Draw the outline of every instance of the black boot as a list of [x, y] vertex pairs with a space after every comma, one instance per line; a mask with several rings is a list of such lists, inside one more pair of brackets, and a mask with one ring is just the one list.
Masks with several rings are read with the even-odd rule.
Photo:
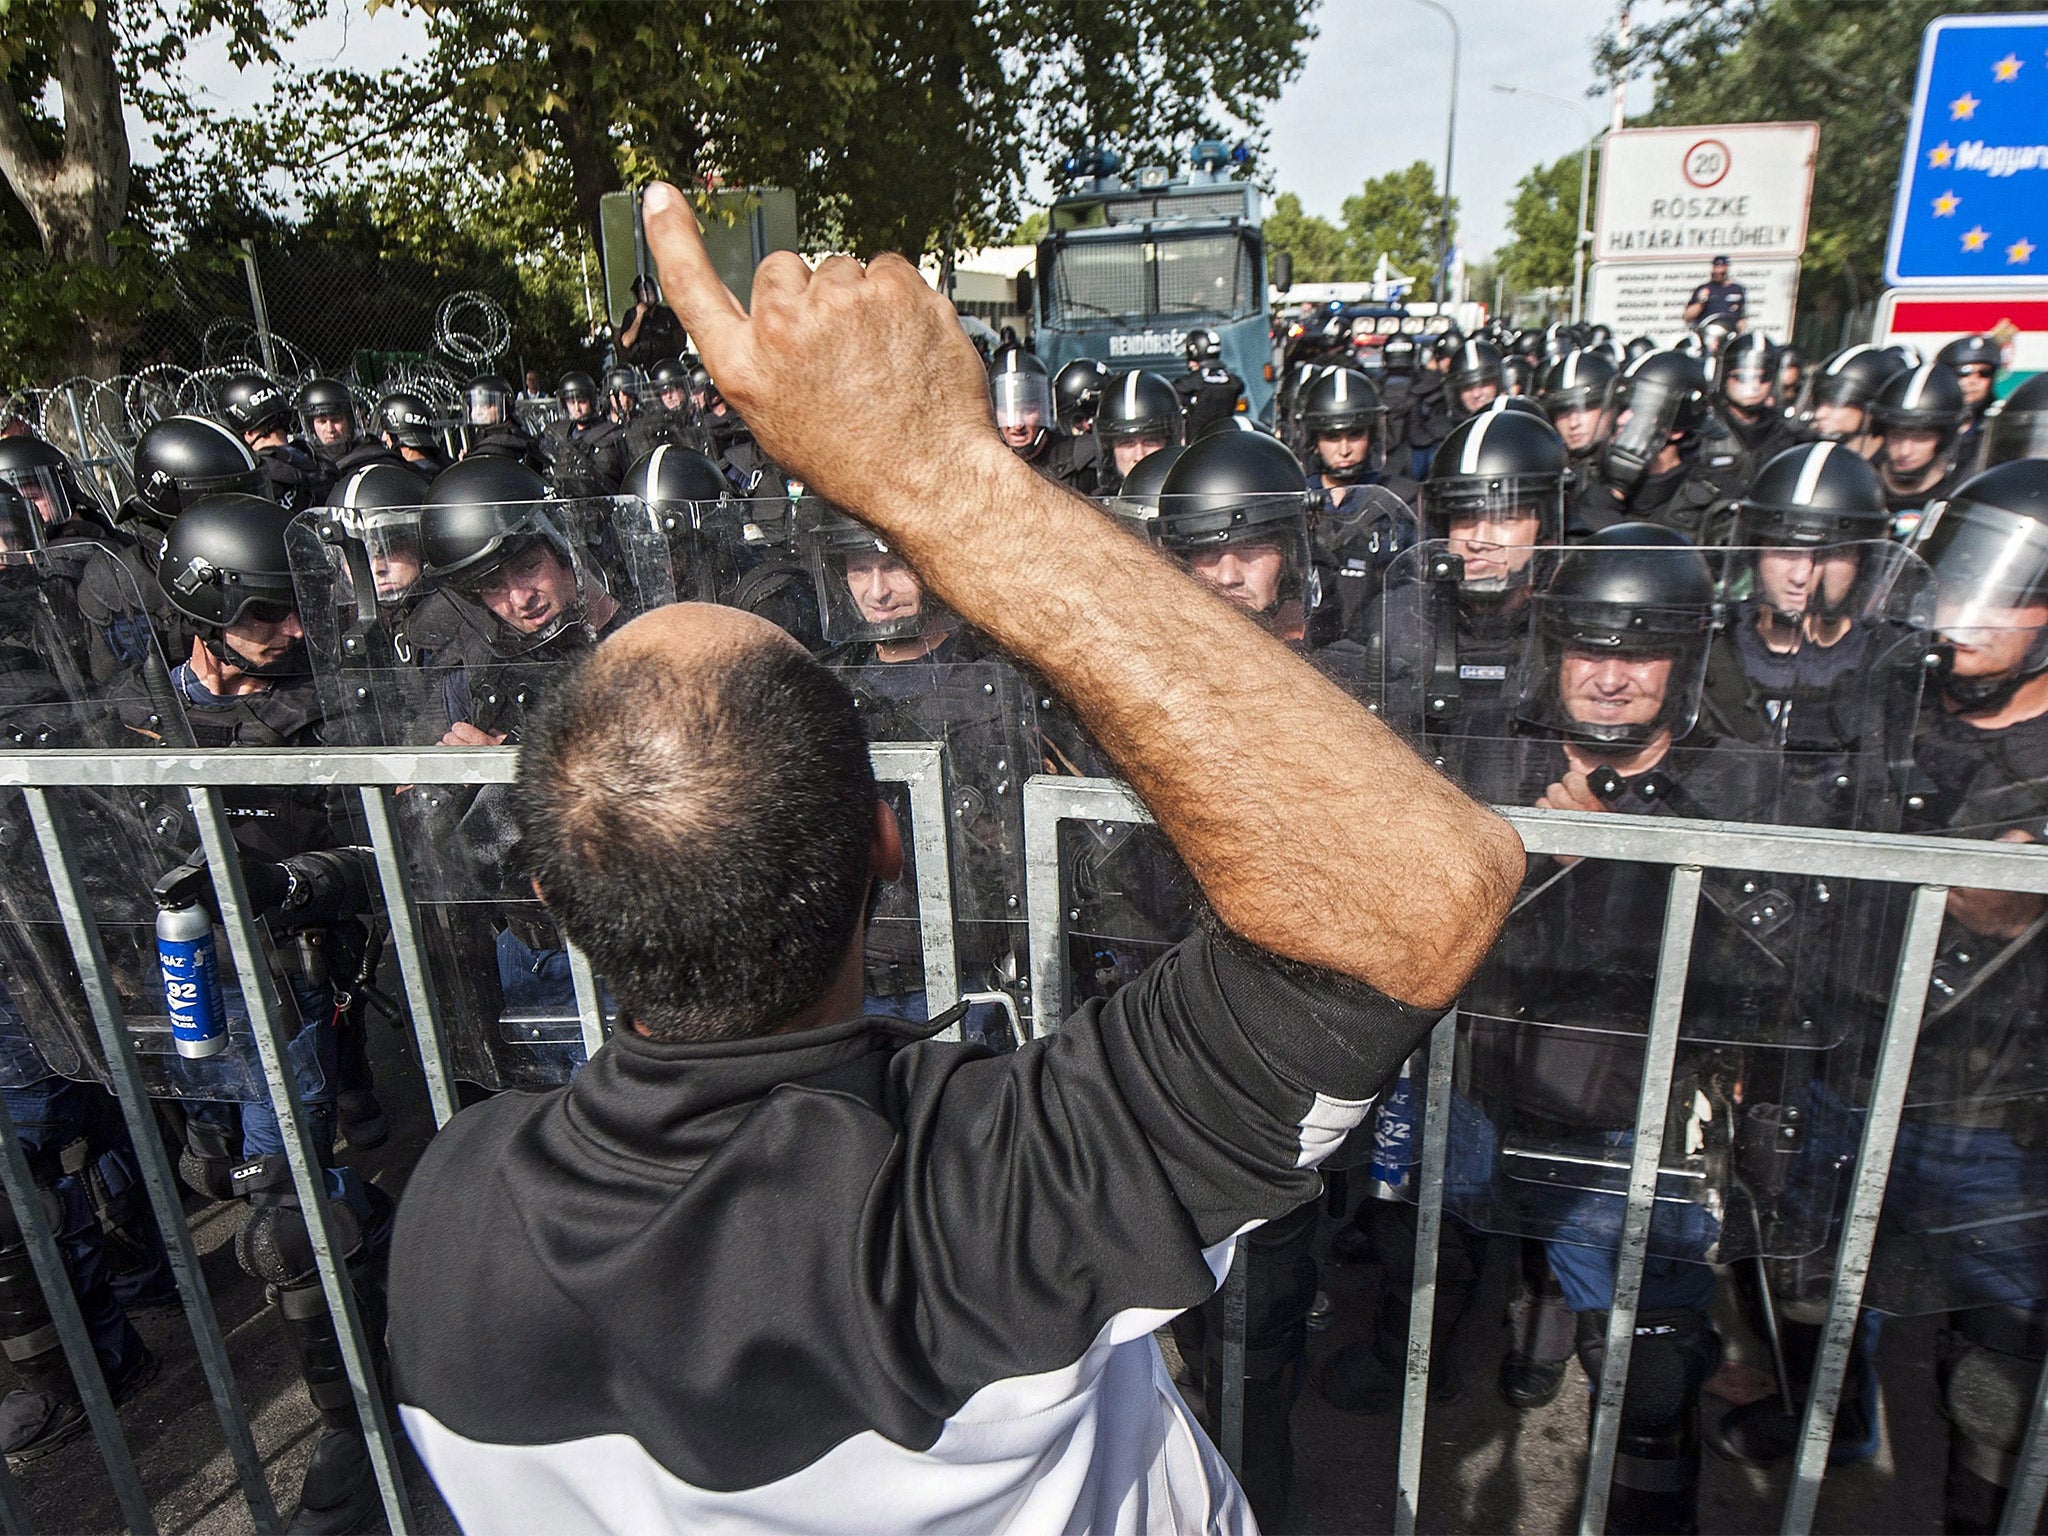
[[1510, 1347], [1500, 1366], [1498, 1384], [1503, 1398], [1517, 1410], [1532, 1410], [1552, 1402], [1561, 1390], [1576, 1341], [1576, 1321], [1538, 1243], [1524, 1240], [1524, 1276], [1510, 1307]]
[[[1638, 1312], [1621, 1410], [1606, 1527], [1611, 1536], [1688, 1536], [1697, 1531], [1697, 1491], [1699, 1472], [1699, 1393], [1720, 1361], [1720, 1341], [1705, 1314], [1691, 1309], [1661, 1309]], [[1608, 1312], [1578, 1313], [1580, 1358], [1589, 1380], [1597, 1386], [1605, 1359]], [[1589, 1426], [1597, 1395], [1589, 1403]]]
[[[1803, 1406], [1824, 1331], [1820, 1325], [1782, 1321], [1779, 1332], [1798, 1414], [1788, 1413], [1778, 1395], [1733, 1408], [1706, 1429], [1706, 1443], [1720, 1456], [1749, 1466], [1771, 1466], [1790, 1458], [1797, 1450], [1803, 1425]], [[1852, 1343], [1829, 1454], [1829, 1465], [1869, 1461], [1876, 1455], [1879, 1440], [1873, 1348], [1876, 1318], [1866, 1313], [1859, 1318]]]

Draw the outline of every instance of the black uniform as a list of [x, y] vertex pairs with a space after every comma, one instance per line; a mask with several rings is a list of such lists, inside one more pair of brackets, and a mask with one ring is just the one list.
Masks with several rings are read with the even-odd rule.
[[1724, 544], [1732, 521], [1732, 499], [1740, 492], [1740, 485], [1702, 463], [1696, 444], [1683, 446], [1678, 466], [1658, 474], [1645, 474], [1630, 493], [1620, 488], [1602, 472], [1594, 474], [1579, 490], [1571, 510], [1574, 533], [1596, 532], [1624, 521], [1646, 522], [1678, 532], [1702, 547]]
[[1182, 399], [1186, 420], [1186, 435], [1191, 442], [1217, 421], [1230, 419], [1236, 415], [1245, 396], [1244, 382], [1221, 365], [1213, 363], [1189, 370], [1171, 382]]
[[264, 483], [264, 493], [287, 511], [296, 512], [321, 504], [336, 481], [326, 464], [294, 442], [252, 450]]

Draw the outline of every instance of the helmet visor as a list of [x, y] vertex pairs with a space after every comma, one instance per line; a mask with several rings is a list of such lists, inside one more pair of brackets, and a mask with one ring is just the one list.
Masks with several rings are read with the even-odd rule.
[[1423, 487], [1422, 506], [1429, 538], [1445, 540], [1447, 551], [1464, 562], [1461, 589], [1474, 593], [1505, 592], [1528, 585], [1538, 568], [1538, 549], [1562, 542], [1564, 492], [1558, 475], [1433, 480]]
[[1690, 731], [1697, 720], [1707, 663], [1710, 616], [1701, 609], [1595, 603], [1541, 593], [1533, 600], [1530, 632], [1517, 682], [1517, 719], [1597, 749], [1627, 749], [1645, 745], [1665, 731], [1676, 741]]
[[2015, 631], [2034, 633], [2048, 627], [2048, 525], [1998, 509], [1957, 499], [1948, 503], [1926, 519], [1917, 548], [1932, 569], [1936, 586], [1936, 623], [1942, 639], [1961, 649], [1999, 653], [2015, 645]]
[[1054, 419], [1050, 379], [1041, 373], [1020, 371], [995, 374], [991, 381], [992, 400], [997, 427], [1005, 431], [1029, 429], [1035, 431], [1046, 427]]
[[1282, 636], [1297, 633], [1319, 596], [1311, 558], [1306, 500], [1299, 493], [1271, 493], [1226, 497], [1207, 495], [1161, 496], [1157, 522], [1158, 540], [1197, 581]]
[[43, 529], [53, 528], [67, 520], [74, 511], [62, 472], [56, 466], [39, 465], [34, 467], [0, 471], [0, 484], [10, 485], [36, 516]]
[[481, 429], [492, 429], [505, 425], [510, 415], [511, 396], [509, 391], [494, 385], [472, 385], [465, 392], [465, 420], [469, 426]]
[[1980, 469], [2025, 458], [2048, 458], [2048, 411], [2023, 409], [2014, 410], [2009, 400], [1993, 408], [1986, 419]]
[[914, 570], [881, 537], [862, 527], [827, 513], [823, 527], [814, 527], [804, 534], [808, 559], [817, 588], [824, 639], [832, 645], [912, 640], [922, 634], [944, 614]]

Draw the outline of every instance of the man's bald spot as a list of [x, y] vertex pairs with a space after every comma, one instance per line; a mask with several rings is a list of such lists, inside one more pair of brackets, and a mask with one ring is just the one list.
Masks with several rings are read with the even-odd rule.
[[769, 620], [741, 609], [693, 601], [665, 604], [627, 623], [599, 645], [591, 661], [593, 680], [604, 682], [611, 668], [655, 666], [681, 679], [707, 663], [727, 662], [751, 650], [775, 644], [807, 654], [794, 638]]

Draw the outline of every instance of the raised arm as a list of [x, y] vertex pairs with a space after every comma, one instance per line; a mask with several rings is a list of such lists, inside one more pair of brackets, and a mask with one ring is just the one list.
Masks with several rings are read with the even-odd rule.
[[813, 272], [793, 253], [774, 253], [757, 270], [750, 315], [715, 275], [682, 195], [658, 183], [644, 199], [645, 228], [663, 285], [711, 371], [772, 460], [885, 535], [948, 604], [1058, 688], [1142, 797], [1228, 927], [1263, 950], [1362, 980], [1398, 1001], [1434, 1007], [1450, 1001], [1490, 946], [1522, 874], [1523, 851], [1512, 829], [1428, 767], [1376, 719], [1301, 660], [1083, 500], [1021, 463], [995, 434], [981, 365], [951, 306], [902, 258], [829, 258]]

